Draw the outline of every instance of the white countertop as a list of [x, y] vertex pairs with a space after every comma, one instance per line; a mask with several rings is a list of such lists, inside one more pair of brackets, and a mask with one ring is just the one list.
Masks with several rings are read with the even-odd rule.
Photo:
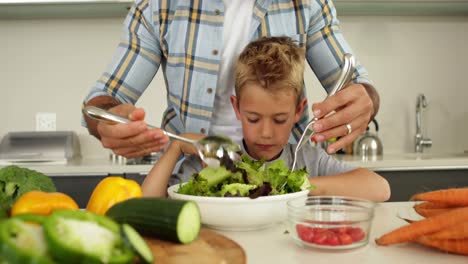
[[[386, 154], [377, 158], [376, 160], [363, 160], [359, 157], [351, 155], [335, 155], [336, 158], [350, 163], [359, 167], [363, 167], [378, 171], [418, 170], [437, 169], [468, 169], [468, 153], [450, 154], [422, 154], [418, 155], [415, 153], [398, 153], [396, 154]], [[41, 164], [35, 163], [24, 163], [16, 165], [30, 168], [41, 172], [51, 176], [58, 175], [81, 175], [112, 174], [137, 173], [144, 175], [152, 168], [152, 165], [127, 165], [120, 163], [113, 162], [107, 158], [102, 158], [98, 159], [79, 159], [66, 164], [55, 163], [45, 163]], [[0, 164], [1, 167], [6, 165]]]
[[391, 153], [380, 156], [373, 160], [367, 160], [357, 156], [349, 155], [336, 155], [337, 159], [339, 159], [361, 167], [365, 167], [373, 170], [384, 171], [409, 170], [424, 170], [429, 169], [433, 170], [440, 169], [468, 169], [468, 153]]
[[315, 264], [324, 263], [343, 263], [396, 264], [414, 263], [431, 264], [449, 263], [452, 264], [462, 263], [467, 264], [468, 260], [467, 256], [448, 254], [441, 251], [414, 243], [409, 243], [387, 246], [379, 246], [373, 241], [378, 237], [399, 227], [406, 224], [404, 221], [398, 218], [398, 214], [411, 215], [413, 202], [391, 202], [389, 203], [380, 203], [376, 209], [375, 216], [372, 224], [369, 244], [360, 248], [343, 251], [328, 251], [302, 247], [296, 244], [290, 235], [285, 233], [286, 225], [282, 224], [263, 230], [244, 232], [216, 231], [235, 241], [244, 249], [247, 256], [247, 263], [293, 263], [311, 263]]

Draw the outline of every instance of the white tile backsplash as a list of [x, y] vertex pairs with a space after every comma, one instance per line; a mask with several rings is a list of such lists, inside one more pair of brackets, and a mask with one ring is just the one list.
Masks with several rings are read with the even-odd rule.
[[[380, 125], [379, 135], [384, 143], [384, 153], [412, 152], [415, 129], [415, 104], [418, 93], [425, 93], [429, 104], [423, 115], [424, 134], [433, 140], [432, 152], [462, 152], [468, 148], [468, 108], [466, 102], [468, 95], [466, 83], [468, 55], [466, 48], [468, 41], [468, 17], [360, 17], [349, 16], [341, 18], [343, 30], [348, 41], [369, 72], [381, 96], [381, 106], [377, 119]], [[35, 130], [35, 112], [57, 112], [57, 130], [74, 130], [79, 134], [84, 156], [107, 157], [108, 151], [103, 149], [98, 141], [89, 135], [80, 123], [82, 101], [90, 87], [109, 63], [119, 39], [122, 19], [118, 18], [100, 19], [0, 20], [0, 60], [1, 99], [0, 104], [0, 136], [12, 131]], [[147, 108], [150, 123], [159, 124], [165, 104], [165, 88], [162, 76], [159, 72], [138, 105]], [[310, 101], [321, 101], [325, 95], [323, 91], [312, 89], [317, 83], [311, 69], [306, 70], [306, 82]]]

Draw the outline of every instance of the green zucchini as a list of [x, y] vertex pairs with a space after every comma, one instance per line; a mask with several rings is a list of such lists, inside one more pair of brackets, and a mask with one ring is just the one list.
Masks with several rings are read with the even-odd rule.
[[125, 223], [121, 225], [121, 233], [125, 243], [137, 254], [140, 259], [140, 263], [146, 264], [150, 264], [154, 263], [154, 258], [153, 254], [151, 250], [144, 240], [140, 235], [133, 227]]
[[123, 201], [114, 205], [106, 212], [106, 216], [110, 217], [119, 223], [126, 223], [132, 226], [140, 233], [160, 239], [186, 244], [191, 242], [197, 238], [201, 228], [201, 221], [200, 212], [198, 206], [195, 202], [165, 198], [147, 197], [149, 198], [135, 198]]

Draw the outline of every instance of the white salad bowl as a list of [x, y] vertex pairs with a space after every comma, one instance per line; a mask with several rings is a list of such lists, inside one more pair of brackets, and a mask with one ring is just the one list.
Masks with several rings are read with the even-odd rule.
[[168, 194], [172, 199], [176, 199], [194, 201], [198, 204], [201, 214], [202, 223], [207, 227], [221, 230], [246, 231], [266, 228], [274, 224], [287, 220], [287, 202], [294, 199], [307, 197], [309, 190], [305, 190], [293, 193], [279, 195], [263, 196], [253, 199], [246, 197], [211, 197], [188, 195], [177, 193], [179, 184], [168, 187]]

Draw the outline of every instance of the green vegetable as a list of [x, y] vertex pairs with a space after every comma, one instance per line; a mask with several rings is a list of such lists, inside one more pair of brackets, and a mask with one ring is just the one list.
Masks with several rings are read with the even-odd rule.
[[[200, 171], [196, 176], [196, 184], [192, 184], [180, 186], [183, 189], [178, 192], [183, 193], [190, 194], [194, 193], [198, 193], [202, 196], [221, 196], [217, 193], [219, 190], [218, 185], [221, 183], [227, 184], [230, 183], [238, 183], [243, 182], [242, 175], [240, 172], [236, 173], [232, 173], [223, 166], [218, 167], [220, 168], [214, 169], [211, 167], [207, 167]], [[223, 194], [230, 190], [226, 189]]]
[[135, 255], [131, 248], [124, 243], [120, 231], [120, 225], [109, 218], [84, 211], [74, 211], [65, 210], [61, 211], [55, 211], [49, 216], [26, 214], [13, 217], [8, 219], [0, 220], [0, 263], [17, 264], [44, 264], [67, 263], [132, 263]]
[[296, 192], [313, 188], [308, 179], [308, 174], [305, 168], [291, 172], [285, 164], [284, 160], [278, 160], [268, 164], [263, 161], [257, 161], [250, 159], [247, 155], [242, 155], [242, 161], [235, 164], [235, 167], [231, 170], [227, 170], [225, 166], [221, 166], [217, 169], [206, 167], [192, 177], [189, 182], [181, 185], [177, 193], [200, 196], [216, 196], [221, 197], [238, 196], [255, 198], [259, 196], [284, 194]]
[[301, 170], [297, 170], [291, 173], [288, 178], [287, 180], [287, 184], [290, 188], [292, 192], [301, 191], [299, 190], [313, 189], [308, 179], [304, 179], [304, 173], [308, 173], [303, 169]]
[[134, 256], [133, 251], [124, 244], [120, 234], [119, 225], [110, 219], [90, 212], [64, 210], [62, 211], [54, 211], [46, 220], [43, 225], [45, 237], [50, 249], [50, 254], [60, 263], [126, 263], [130, 263]]
[[13, 165], [0, 169], [0, 211], [8, 211], [16, 200], [23, 194], [29, 191], [36, 190], [47, 192], [55, 192], [56, 188], [52, 180], [47, 176], [39, 172], [25, 168], [23, 168]]
[[135, 198], [124, 201], [114, 205], [105, 214], [119, 223], [127, 223], [143, 234], [153, 236], [157, 238], [186, 244], [191, 242], [197, 238], [201, 227], [201, 220], [199, 208], [196, 203], [192, 201], [176, 200], [165, 198]]
[[144, 240], [136, 230], [131, 226], [127, 224], [122, 224], [121, 229], [122, 236], [124, 240], [125, 244], [126, 242], [130, 248], [140, 257], [140, 261], [144, 263], [145, 264], [152, 264], [154, 261], [154, 257], [150, 249]]
[[40, 225], [24, 221], [21, 219], [15, 217], [13, 218], [7, 219], [0, 221], [0, 255], [5, 263], [16, 264], [27, 264], [31, 263], [44, 264], [55, 263], [48, 253], [48, 247], [43, 234], [43, 227]]
[[[6, 207], [6, 205], [0, 204], [0, 220], [6, 218], [8, 218], [8, 211]], [[1, 261], [0, 264], [3, 264]]]
[[20, 214], [22, 215], [17, 215], [13, 217], [27, 222], [34, 223], [41, 225], [42, 225], [47, 218], [48, 217], [44, 215], [34, 214]]
[[257, 185], [250, 184], [234, 183], [230, 183], [232, 184], [227, 184], [223, 185], [221, 190], [220, 193], [221, 196], [244, 196], [244, 197], [249, 195], [251, 190], [257, 189]]
[[219, 167], [218, 169], [214, 169], [211, 167], [206, 167], [204, 170], [200, 171], [199, 175], [200, 179], [206, 181], [206, 187], [210, 188], [211, 187], [216, 185], [222, 182], [228, 178], [232, 172], [228, 171], [225, 167]]

